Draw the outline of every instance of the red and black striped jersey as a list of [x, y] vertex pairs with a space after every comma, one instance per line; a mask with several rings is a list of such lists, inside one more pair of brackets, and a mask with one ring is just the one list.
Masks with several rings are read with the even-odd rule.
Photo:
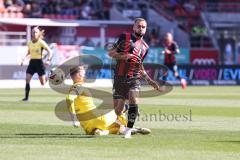
[[176, 51], [180, 49], [179, 48], [176, 42], [171, 42], [173, 43], [166, 45], [168, 44], [163, 44], [165, 45], [164, 47], [172, 52], [170, 54], [164, 53], [164, 63], [167, 64], [171, 64], [176, 63], [176, 59], [175, 54], [178, 52]]
[[148, 52], [149, 47], [146, 42], [142, 39], [137, 38], [134, 34], [129, 33], [125, 33], [120, 35], [117, 41], [114, 45], [114, 48], [116, 48], [118, 53], [121, 54], [132, 54], [135, 56], [134, 57], [126, 61], [127, 60], [118, 60], [116, 61], [115, 72], [115, 76], [120, 76], [133, 77], [140, 78], [140, 66], [143, 62], [143, 61], [146, 56]]

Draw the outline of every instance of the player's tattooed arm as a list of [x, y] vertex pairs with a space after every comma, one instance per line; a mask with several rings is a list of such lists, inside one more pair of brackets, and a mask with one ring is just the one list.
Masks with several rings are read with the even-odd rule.
[[142, 78], [146, 80], [149, 85], [150, 85], [157, 90], [161, 91], [160, 90], [160, 87], [156, 81], [152, 80], [146, 72], [143, 66], [144, 65], [141, 65], [141, 69], [140, 72], [142, 76]]
[[144, 79], [148, 82], [153, 81], [146, 72], [144, 68], [143, 63], [140, 67], [142, 68], [140, 68], [140, 72], [141, 74], [143, 79]]

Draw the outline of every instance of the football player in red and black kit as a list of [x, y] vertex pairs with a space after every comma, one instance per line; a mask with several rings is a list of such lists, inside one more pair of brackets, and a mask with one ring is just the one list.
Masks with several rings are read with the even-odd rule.
[[116, 65], [114, 71], [113, 95], [114, 103], [114, 108], [117, 115], [121, 115], [124, 110], [125, 99], [129, 101], [128, 118], [128, 122], [127, 127], [124, 133], [126, 138], [131, 138], [131, 129], [132, 129], [138, 114], [138, 96], [140, 88], [140, 79], [143, 78], [152, 86], [156, 89], [160, 91], [159, 85], [148, 76], [143, 67], [143, 61], [148, 51], [148, 46], [143, 39], [144, 34], [145, 35], [147, 24], [146, 20], [142, 18], [137, 18], [134, 23], [133, 28], [134, 33], [125, 33], [120, 35], [117, 42], [114, 44], [113, 48], [109, 51], [108, 55], [116, 60]]
[[[164, 65], [168, 67], [168, 69], [169, 69], [173, 72], [175, 77], [181, 81], [181, 85], [183, 89], [185, 89], [187, 85], [186, 80], [180, 77], [178, 71], [178, 67], [176, 63], [176, 59], [175, 54], [179, 54], [180, 52], [179, 48], [177, 44], [173, 39], [173, 38], [172, 34], [168, 32], [165, 37], [164, 46], [164, 51], [162, 52], [164, 55]], [[163, 76], [163, 81], [166, 81], [167, 75], [167, 74]]]

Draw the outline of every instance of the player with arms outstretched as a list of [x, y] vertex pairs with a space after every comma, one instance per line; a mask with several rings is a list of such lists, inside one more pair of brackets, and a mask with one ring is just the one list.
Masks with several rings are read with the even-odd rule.
[[[34, 73], [38, 73], [39, 78], [41, 85], [44, 85], [46, 81], [45, 72], [45, 64], [49, 66], [52, 55], [51, 51], [49, 47], [45, 41], [43, 40], [44, 30], [42, 30], [38, 27], [34, 27], [32, 30], [31, 35], [31, 41], [28, 42], [28, 52], [24, 58], [22, 59], [21, 66], [22, 66], [26, 58], [28, 58], [30, 55], [30, 60], [26, 73], [26, 77], [25, 94], [25, 98], [21, 99], [24, 101], [28, 101], [29, 97], [30, 87], [30, 83], [31, 79], [34, 74]], [[47, 51], [48, 55], [47, 62], [46, 61], [44, 65], [42, 58], [43, 58], [43, 53], [42, 53], [44, 49]]]

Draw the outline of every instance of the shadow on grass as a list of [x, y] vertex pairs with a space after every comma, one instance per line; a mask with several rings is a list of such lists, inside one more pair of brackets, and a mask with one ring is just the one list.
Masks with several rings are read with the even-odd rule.
[[0, 135], [0, 139], [3, 138], [9, 139], [14, 138], [27, 138], [25, 139], [30, 138], [96, 138], [96, 136], [94, 135], [77, 134], [67, 133], [20, 133], [18, 134], [12, 134]]

